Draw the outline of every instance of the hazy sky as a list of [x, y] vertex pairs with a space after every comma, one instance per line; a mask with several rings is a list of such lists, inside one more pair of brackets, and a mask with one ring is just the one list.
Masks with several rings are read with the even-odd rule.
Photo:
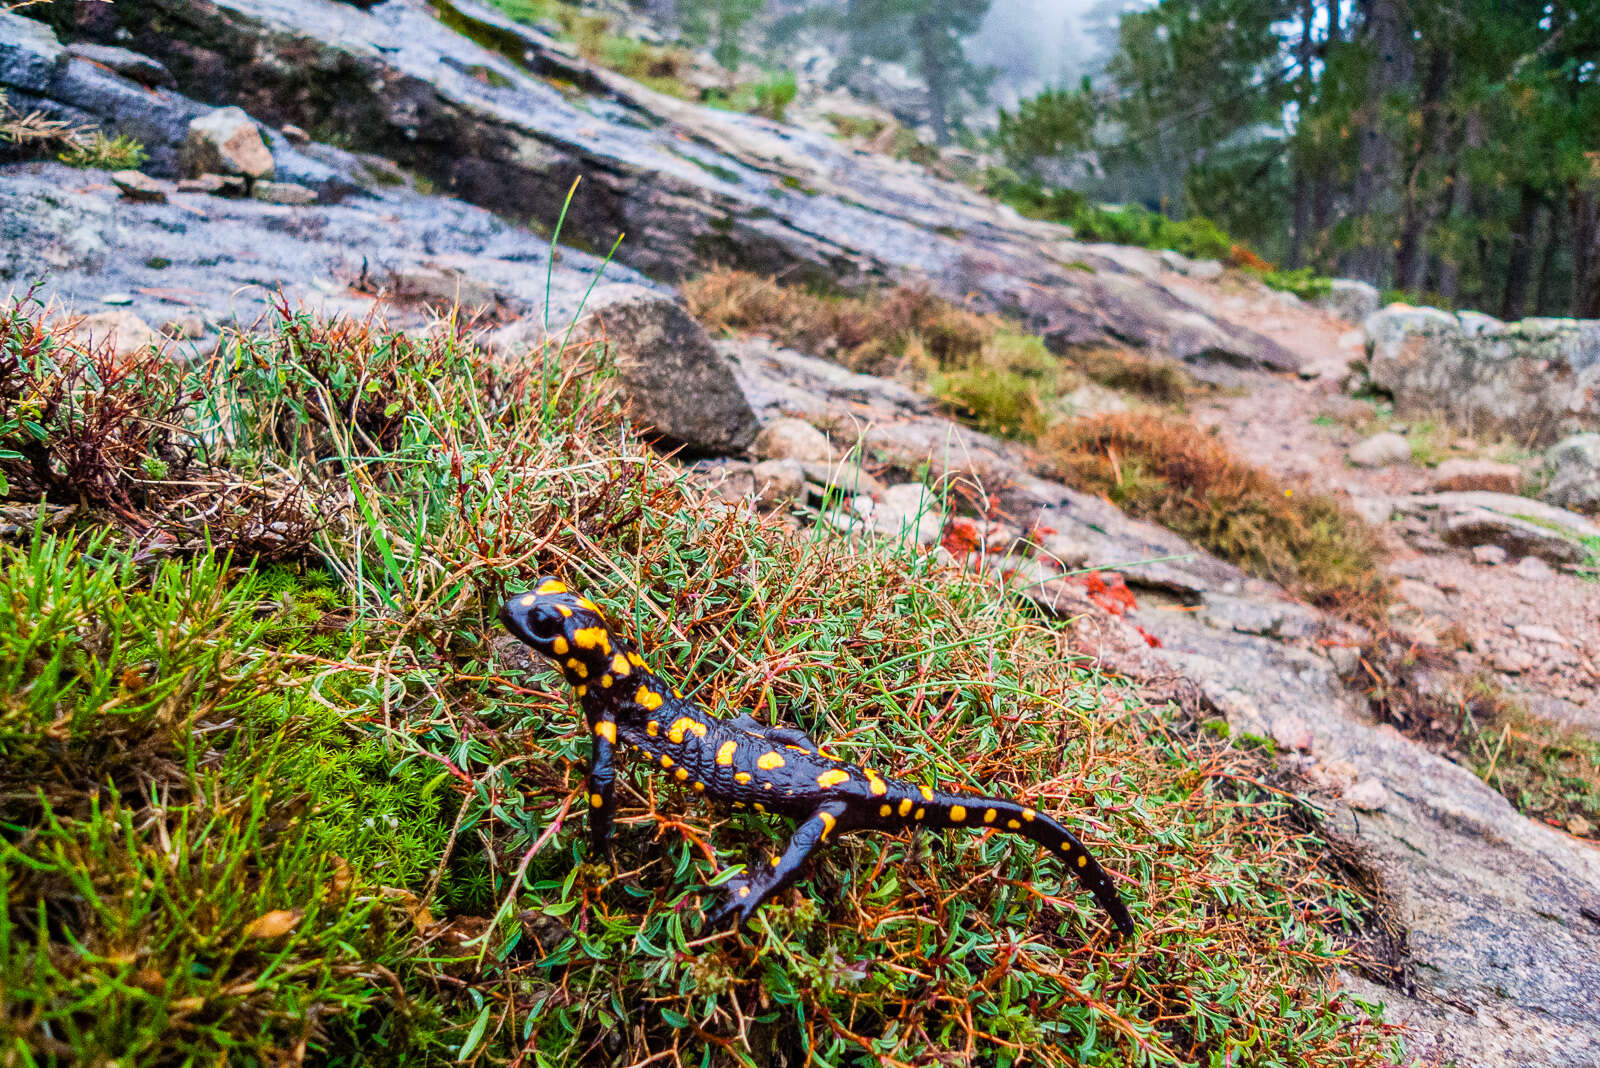
[[[1003, 72], [996, 84], [996, 96], [1002, 98], [1013, 93], [1030, 94], [1045, 86], [1076, 82], [1084, 70], [1086, 61], [1092, 60], [1093, 43], [1083, 39], [1079, 16], [1104, 0], [994, 0], [981, 29], [968, 43], [968, 57], [978, 64], [998, 66]], [[1125, 7], [1146, 7], [1151, 0], [1127, 0]], [[1011, 104], [1012, 100], [998, 99], [996, 103]]]

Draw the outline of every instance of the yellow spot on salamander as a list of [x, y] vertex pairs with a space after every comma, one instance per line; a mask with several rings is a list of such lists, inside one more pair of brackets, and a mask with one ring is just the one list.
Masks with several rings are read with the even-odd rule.
[[608, 689], [613, 685], [613, 678], [609, 673], [602, 676], [600, 682], [601, 686]]
[[1022, 824], [1017, 820], [1011, 819], [1007, 821], [1007, 827], [1012, 830], [1019, 830]]
[[552, 650], [557, 655], [565, 655], [569, 652], [569, 647], [566, 639], [562, 636], [558, 635], [552, 641]]
[[925, 801], [932, 801], [934, 798], [934, 791], [929, 787], [924, 785], [919, 787], [919, 791]]
[[745, 886], [739, 888], [738, 892], [738, 897], [745, 898], [749, 896], [751, 887]]
[[682, 744], [686, 734], [694, 734], [698, 737], [704, 737], [707, 731], [706, 725], [690, 717], [685, 716], [680, 718], [673, 723], [668, 732], [669, 740], [676, 744]]
[[653, 711], [661, 707], [664, 700], [660, 694], [654, 692], [644, 685], [640, 685], [636, 691], [634, 698], [635, 702], [649, 711]]
[[765, 814], [767, 810], [763, 804], [759, 802], [755, 802], [753, 805], [754, 810], [758, 813]]
[[681, 700], [685, 697], [682, 692], [678, 688], [673, 688], [673, 693], [675, 697]]
[[573, 614], [572, 610], [565, 605], [558, 605], [557, 608], [558, 612], [565, 618], [570, 618]]
[[581, 698], [585, 697], [587, 693], [587, 685], [577, 685], [575, 688], [575, 692], [578, 697]]
[[850, 775], [842, 769], [830, 769], [818, 775], [817, 780], [818, 785], [824, 788], [830, 788], [844, 782], [848, 781]]
[[737, 747], [736, 741], [728, 740], [720, 746], [716, 756], [716, 760], [719, 765], [726, 766], [731, 766]]
[[887, 792], [887, 785], [883, 779], [879, 777], [875, 772], [869, 769], [866, 772], [869, 778], [869, 787], [873, 796], [884, 796]]
[[703, 792], [706, 788], [706, 784], [701, 781], [696, 781], [693, 785], [694, 790], [697, 792]]
[[893, 810], [890, 804], [886, 803], [880, 806], [879, 813], [880, 818], [888, 818], [891, 814]]
[[581, 678], [587, 679], [588, 675], [588, 670], [586, 665], [581, 661], [575, 658], [572, 658], [567, 661], [567, 667]]
[[594, 602], [586, 597], [581, 596], [576, 599], [579, 606], [599, 615], [599, 608]]
[[604, 799], [602, 795], [598, 793], [592, 793], [590, 796], [590, 803], [592, 807], [598, 808], [604, 805]]
[[909, 815], [913, 806], [913, 802], [909, 797], [901, 801], [898, 808], [898, 815], [903, 818]]
[[609, 655], [610, 651], [610, 643], [608, 634], [603, 627], [595, 626], [577, 629], [573, 634], [571, 639], [579, 648], [592, 649], [600, 648]]
[[631, 668], [626, 657], [619, 653], [613, 657], [612, 664], [612, 673], [619, 678], [628, 676], [631, 672]]
[[673, 765], [673, 761], [670, 755], [663, 754], [661, 758], [661, 765], [664, 769], [669, 768]]
[[964, 806], [957, 804], [950, 807], [948, 817], [952, 822], [959, 823], [964, 821], [966, 817], [966, 810]]
[[761, 755], [757, 761], [757, 765], [761, 770], [768, 771], [776, 770], [785, 766], [785, 759], [776, 752], [768, 752]]
[[917, 821], [923, 820], [925, 815], [925, 809], [921, 807], [917, 807], [912, 817]]
[[689, 773], [686, 768], [679, 767], [675, 773], [675, 777], [679, 782], [688, 780]]
[[660, 729], [659, 722], [653, 719], [648, 721], [646, 729], [647, 733], [650, 737], [658, 737]]
[[741, 771], [735, 774], [734, 780], [741, 785], [746, 785], [752, 781], [753, 777], [750, 773]]
[[770, 859], [770, 866], [777, 867], [781, 862], [781, 857], [777, 854], [771, 854]]
[[645, 661], [637, 652], [631, 651], [627, 653], [627, 660], [634, 666], [642, 669], [646, 667]]
[[535, 603], [536, 599], [532, 594], [527, 594], [520, 598], [519, 602], [522, 607], [530, 607]]
[[[547, 595], [564, 593], [569, 592], [569, 587], [561, 581], [554, 579], [549, 579], [540, 585], [535, 592], [542, 595]], [[531, 599], [525, 599], [525, 603], [529, 603]]]
[[984, 817], [984, 823], [993, 823], [997, 817], [997, 811], [993, 808], [986, 810]]
[[1024, 808], [1022, 812], [1022, 819], [1026, 822], [1030, 822], [1034, 820], [1037, 814], [1035, 809], [1028, 808]]
[[1080, 854], [1077, 859], [1076, 863], [1077, 867], [1082, 868], [1086, 867], [1088, 863], [1088, 856], [1085, 854]]
[[818, 812], [818, 818], [823, 822], [823, 828], [820, 838], [825, 840], [836, 824], [836, 820], [834, 816], [827, 812]]
[[610, 743], [615, 744], [616, 740], [616, 727], [614, 723], [609, 721], [602, 721], [594, 725], [594, 732], [597, 736], [603, 738]]

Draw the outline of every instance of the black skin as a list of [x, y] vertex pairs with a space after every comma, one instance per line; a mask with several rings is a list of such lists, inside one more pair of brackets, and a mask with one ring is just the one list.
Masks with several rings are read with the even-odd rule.
[[555, 578], [540, 578], [531, 591], [511, 598], [501, 609], [501, 621], [516, 638], [555, 662], [579, 697], [595, 745], [587, 785], [592, 855], [603, 858], [614, 815], [614, 751], [619, 744], [629, 747], [691, 789], [716, 801], [800, 820], [783, 856], [725, 884], [729, 895], [707, 914], [707, 929], [716, 930], [735, 921], [743, 928], [762, 903], [794, 882], [808, 856], [831, 835], [853, 830], [899, 831], [909, 827], [995, 829], [1022, 835], [1054, 851], [1109, 915], [1119, 932], [1131, 935], [1135, 926], [1109, 876], [1071, 832], [1048, 816], [1004, 798], [942, 793], [890, 778], [830, 756], [800, 730], [765, 726], [746, 714], [725, 720], [713, 717], [648, 670], [628, 642], [613, 633], [596, 606]]

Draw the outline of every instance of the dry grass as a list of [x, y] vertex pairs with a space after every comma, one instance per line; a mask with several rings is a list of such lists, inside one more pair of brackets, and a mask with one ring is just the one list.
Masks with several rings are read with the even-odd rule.
[[953, 367], [979, 355], [985, 343], [1005, 324], [997, 318], [968, 312], [919, 289], [900, 288], [865, 296], [820, 295], [800, 287], [786, 286], [771, 278], [731, 269], [718, 269], [685, 283], [681, 293], [691, 313], [713, 331], [725, 333], [761, 333], [786, 346], [834, 357], [856, 370], [881, 374], [907, 368], [907, 347], [915, 339], [921, 353], [939, 367]]
[[1161, 523], [1223, 558], [1281, 584], [1313, 604], [1362, 622], [1381, 621], [1387, 598], [1381, 568], [1384, 557], [1376, 537], [1360, 518], [1332, 498], [1299, 490], [1234, 457], [1218, 439], [1186, 422], [1148, 414], [1113, 414], [1057, 426], [1042, 444], [1076, 485], [1104, 495], [1134, 515]]

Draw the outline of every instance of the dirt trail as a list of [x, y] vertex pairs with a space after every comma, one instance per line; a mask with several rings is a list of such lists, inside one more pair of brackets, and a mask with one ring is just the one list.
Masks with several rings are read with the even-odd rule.
[[[1339, 387], [1350, 361], [1364, 355], [1361, 327], [1310, 305], [1292, 303], [1276, 293], [1230, 280], [1210, 285], [1172, 277], [1167, 283], [1210, 309], [1217, 318], [1247, 326], [1299, 354], [1305, 362], [1303, 376], [1248, 372], [1246, 389], [1205, 397], [1191, 407], [1196, 422], [1214, 429], [1239, 455], [1285, 479], [1344, 498], [1382, 529], [1393, 554], [1390, 568], [1400, 600], [1392, 619], [1416, 643], [1438, 647], [1466, 675], [1489, 673], [1526, 704], [1530, 713], [1600, 735], [1600, 583], [1512, 558], [1498, 564], [1481, 563], [1470, 550], [1430, 546], [1404, 518], [1391, 515], [1391, 499], [1431, 490], [1432, 470], [1415, 462], [1374, 469], [1357, 468], [1347, 461], [1348, 449], [1369, 434], [1384, 429], [1374, 404], [1346, 396]], [[1486, 444], [1461, 441], [1451, 443], [1447, 456], [1473, 457]]]

